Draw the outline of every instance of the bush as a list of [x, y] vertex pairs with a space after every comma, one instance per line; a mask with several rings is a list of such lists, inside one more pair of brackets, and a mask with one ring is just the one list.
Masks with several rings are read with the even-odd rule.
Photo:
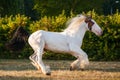
[[[101, 37], [97, 37], [95, 34], [88, 32], [87, 32], [83, 41], [82, 49], [89, 55], [90, 60], [120, 60], [120, 53], [119, 55], [120, 47], [120, 42], [119, 44], [120, 38], [120, 34], [119, 36], [120, 30], [120, 13], [116, 12], [116, 14], [112, 15], [105, 16], [103, 15], [99, 15], [93, 11], [92, 10], [93, 17], [96, 22], [101, 26], [104, 32], [104, 33]], [[1, 47], [0, 50], [2, 53], [0, 53], [0, 58], [28, 58], [29, 55], [33, 53], [33, 52], [29, 45], [26, 45], [26, 48], [21, 52], [11, 52], [5, 49], [4, 44], [9, 40], [10, 40], [15, 30], [18, 26], [22, 26], [31, 33], [35, 31], [40, 29], [50, 31], [62, 31], [66, 28], [65, 25], [65, 24], [69, 18], [70, 20], [70, 18], [75, 15], [71, 13], [71, 15], [70, 17], [66, 17], [64, 10], [60, 15], [56, 16], [50, 16], [52, 17], [45, 16], [40, 19], [41, 20], [35, 21], [31, 21], [30, 18], [27, 17], [23, 15], [19, 15], [6, 17], [0, 19], [0, 34], [1, 32], [0, 41], [1, 41], [0, 46]], [[56, 54], [49, 52], [47, 52], [44, 56], [45, 59], [73, 59], [75, 58], [71, 56], [66, 54]], [[90, 12], [86, 13], [88, 14], [92, 13]]]
[[57, 16], [48, 17], [46, 16], [42, 17], [41, 19], [37, 21], [32, 23], [31, 25], [30, 23], [30, 29], [29, 27], [30, 31], [34, 32], [34, 31], [38, 30], [42, 29], [40, 30], [53, 31], [61, 31], [65, 28], [65, 24], [66, 22], [69, 18], [70, 17], [66, 17], [65, 13], [63, 10], [62, 14], [61, 14]]

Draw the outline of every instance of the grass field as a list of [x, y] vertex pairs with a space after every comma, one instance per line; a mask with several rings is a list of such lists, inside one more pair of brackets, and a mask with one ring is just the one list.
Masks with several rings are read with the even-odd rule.
[[46, 65], [47, 64], [50, 65], [52, 70], [52, 74], [49, 76], [43, 75], [41, 72], [41, 71], [36, 70], [32, 65], [29, 60], [11, 60], [7, 59], [9, 60], [0, 60], [0, 80], [120, 80], [120, 62], [90, 62], [89, 68], [88, 66], [85, 71], [69, 71], [69, 66], [72, 61], [55, 60], [46, 60], [44, 61]]

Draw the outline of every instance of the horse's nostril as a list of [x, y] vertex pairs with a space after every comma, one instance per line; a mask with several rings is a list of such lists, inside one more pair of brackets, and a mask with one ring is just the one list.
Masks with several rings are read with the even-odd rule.
[[103, 33], [103, 31], [101, 31], [101, 36]]

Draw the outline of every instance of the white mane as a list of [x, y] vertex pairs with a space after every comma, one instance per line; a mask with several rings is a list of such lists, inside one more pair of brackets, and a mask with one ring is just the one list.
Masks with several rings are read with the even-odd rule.
[[67, 31], [72, 32], [78, 30], [81, 24], [81, 22], [83, 22], [84, 21], [86, 17], [83, 15], [79, 15], [73, 18], [68, 21], [67, 22], [66, 24], [67, 28], [63, 31]]

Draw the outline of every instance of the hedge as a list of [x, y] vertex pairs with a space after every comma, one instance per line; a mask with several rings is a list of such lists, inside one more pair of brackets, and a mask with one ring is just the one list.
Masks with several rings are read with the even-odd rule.
[[[28, 58], [33, 52], [29, 45], [27, 44], [23, 51], [19, 52], [13, 52], [6, 49], [5, 44], [7, 42], [11, 39], [13, 34], [18, 26], [22, 26], [30, 33], [34, 32], [35, 31], [40, 29], [50, 31], [59, 31], [57, 32], [63, 31], [66, 27], [65, 25], [67, 20], [68, 20], [76, 14], [74, 14], [71, 13], [71, 16], [66, 16], [64, 10], [62, 13], [57, 16], [49, 16], [51, 17], [45, 16], [40, 19], [36, 21], [32, 21], [29, 17], [22, 15], [19, 14], [15, 16], [8, 16], [1, 18], [0, 19], [0, 42], [1, 40], [0, 47], [0, 58]], [[99, 15], [93, 11], [92, 10], [93, 19], [100, 25], [104, 32], [104, 34], [100, 37], [99, 37], [92, 33], [91, 32], [87, 32], [83, 41], [82, 49], [88, 54], [90, 60], [118, 60], [116, 61], [120, 60], [120, 53], [119, 55], [120, 47], [120, 42], [119, 44], [120, 38], [120, 13], [118, 12], [114, 13], [116, 14], [106, 16], [102, 15]], [[70, 55], [66, 54], [56, 54], [52, 52], [46, 52], [43, 57], [45, 59], [74, 59], [74, 57]], [[86, 13], [88, 14], [92, 13], [90, 12]]]

